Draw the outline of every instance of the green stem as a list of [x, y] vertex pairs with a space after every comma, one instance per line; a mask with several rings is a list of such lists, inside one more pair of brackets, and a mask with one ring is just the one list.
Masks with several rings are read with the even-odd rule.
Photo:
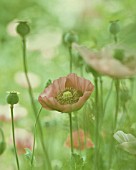
[[115, 43], [119, 42], [118, 41], [117, 35], [115, 34], [113, 38], [114, 38]]
[[116, 96], [116, 104], [115, 117], [113, 128], [115, 130], [116, 129], [117, 121], [118, 114], [119, 108], [119, 79], [115, 80]]
[[72, 51], [72, 47], [70, 45], [68, 49], [69, 50], [70, 60], [70, 67], [69, 65], [70, 69], [70, 73], [72, 73], [72, 64], [73, 60]]
[[[103, 107], [103, 81], [101, 76], [99, 80], [100, 80], [100, 109], [102, 114], [101, 115], [102, 120], [101, 118], [102, 121], [104, 117], [103, 110], [104, 110]], [[102, 122], [101, 121], [101, 123], [102, 123]]]
[[115, 82], [116, 96], [116, 102], [115, 115], [114, 119], [112, 132], [111, 137], [111, 145], [109, 151], [110, 149], [109, 156], [109, 165], [108, 170], [110, 170], [112, 165], [112, 159], [114, 154], [113, 150], [114, 144], [113, 135], [115, 131], [117, 123], [118, 114], [119, 110], [119, 79], [116, 79]]
[[36, 132], [36, 128], [39, 118], [42, 108], [43, 107], [41, 107], [37, 116], [36, 121], [34, 127], [34, 140], [33, 145], [32, 156], [31, 163], [31, 167], [33, 167], [33, 162], [35, 150], [35, 146]]
[[14, 122], [13, 109], [13, 105], [10, 106], [11, 112], [12, 125], [12, 129], [13, 141], [14, 149], [16, 160], [18, 170], [20, 170], [18, 157], [17, 152], [15, 141], [15, 137], [14, 126]]
[[72, 129], [72, 113], [69, 113], [70, 127], [70, 134], [71, 148], [71, 155], [75, 154], [74, 153], [73, 146], [73, 142]]
[[113, 80], [112, 80], [110, 88], [107, 96], [105, 101], [103, 110], [105, 114], [106, 107], [109, 99], [109, 97], [110, 97], [113, 86]]
[[96, 125], [95, 132], [95, 160], [94, 169], [97, 170], [98, 170], [99, 165], [98, 167], [99, 159], [98, 161], [99, 155], [99, 106], [98, 91], [98, 78], [96, 77], [94, 77], [95, 87], [95, 113], [96, 111], [95, 116]]
[[[27, 67], [26, 54], [26, 41], [25, 37], [22, 38], [23, 48], [23, 63], [25, 76], [28, 84], [28, 89], [31, 102], [35, 118], [36, 120], [37, 116], [37, 109], [35, 105], [34, 100], [32, 89], [31, 84], [29, 80]], [[37, 122], [40, 134], [40, 139], [44, 154], [47, 161], [48, 166], [50, 170], [52, 169], [51, 166], [51, 165], [48, 154], [45, 147], [43, 134], [41, 125], [39, 119], [38, 122]]]

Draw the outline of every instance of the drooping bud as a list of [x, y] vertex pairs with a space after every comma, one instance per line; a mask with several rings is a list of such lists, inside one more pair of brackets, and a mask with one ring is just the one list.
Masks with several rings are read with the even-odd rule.
[[110, 21], [111, 24], [109, 30], [111, 34], [115, 35], [120, 31], [120, 27], [118, 21], [120, 20], [116, 20], [114, 21]]
[[3, 140], [1, 143], [0, 141], [0, 155], [2, 155], [6, 148], [6, 144]]
[[50, 79], [46, 82], [45, 88], [47, 88], [52, 82]]
[[28, 33], [29, 35], [30, 29], [30, 28], [27, 22], [25, 21], [20, 21], [18, 25], [17, 26], [16, 30], [19, 35], [23, 37], [25, 37]]
[[64, 43], [68, 45], [68, 46], [72, 46], [70, 45], [74, 42], [78, 42], [78, 38], [79, 39], [77, 34], [75, 32], [71, 31], [69, 32], [68, 32], [63, 35], [63, 39]]
[[2, 136], [1, 140], [2, 139], [0, 142], [0, 155], [3, 154], [4, 150], [5, 152], [6, 146], [4, 135], [3, 131], [0, 127], [1, 138]]
[[9, 92], [8, 96], [7, 97], [7, 103], [12, 105], [17, 104], [19, 100], [18, 93], [14, 91], [13, 92]]

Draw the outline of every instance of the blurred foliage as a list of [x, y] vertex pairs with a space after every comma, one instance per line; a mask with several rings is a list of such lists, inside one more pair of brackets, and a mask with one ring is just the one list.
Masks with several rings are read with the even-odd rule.
[[[34, 89], [35, 102], [36, 102], [38, 109], [40, 106], [37, 101], [38, 96], [44, 88], [48, 80], [53, 80], [69, 73], [69, 55], [68, 50], [62, 42], [63, 34], [69, 31], [73, 31], [79, 36], [79, 43], [97, 50], [106, 45], [114, 43], [114, 37], [109, 33], [110, 22], [117, 20], [120, 27], [120, 31], [118, 34], [118, 40], [120, 44], [128, 46], [133, 51], [135, 51], [136, 45], [136, 19], [135, 0], [71, 0], [53, 0], [49, 1], [39, 0], [40, 1], [32, 0], [15, 0], [9, 1], [1, 0], [0, 3], [0, 82], [0, 105], [6, 104], [6, 91], [16, 90], [20, 92], [20, 104], [27, 108], [28, 112], [27, 117], [16, 122], [16, 127], [20, 127], [32, 131], [34, 122], [34, 118], [32, 114], [32, 110], [27, 89], [18, 84], [15, 80], [15, 74], [20, 71], [23, 71], [22, 60], [22, 43], [20, 37], [14, 34], [15, 28], [10, 25], [16, 25], [18, 21], [27, 21], [31, 29], [30, 33], [27, 38], [27, 58], [28, 70], [38, 75], [41, 80], [40, 86]], [[65, 166], [69, 170], [70, 166], [67, 160], [70, 156], [70, 149], [64, 147], [64, 142], [69, 132], [69, 127], [68, 116], [64, 114], [55, 113], [43, 110], [41, 114], [41, 120], [44, 133], [45, 142], [48, 149], [49, 156], [52, 162], [55, 160], [57, 165], [54, 165], [54, 170], [58, 170]], [[99, 164], [102, 170], [106, 170], [108, 164], [109, 154], [109, 145], [113, 116], [115, 109], [115, 89], [113, 86], [106, 108], [103, 122], [103, 126], [100, 132], [101, 140]], [[136, 115], [134, 114], [136, 109], [136, 100], [135, 79], [126, 80], [126, 85], [131, 97], [125, 104], [125, 114], [123, 114], [124, 105], [120, 106], [117, 130], [121, 130], [136, 135]], [[94, 142], [94, 130], [95, 126], [94, 113], [94, 102], [92, 98], [78, 113], [79, 126], [89, 133]], [[134, 156], [121, 150], [117, 149], [114, 144], [114, 152], [116, 153], [116, 157], [114, 157], [112, 169], [119, 170], [131, 170], [136, 169], [135, 158]], [[88, 170], [93, 167], [94, 159], [94, 148], [83, 151], [77, 151], [75, 162], [80, 162], [79, 166], [84, 165], [84, 170]], [[0, 158], [0, 168], [4, 170], [8, 170], [15, 167], [13, 156], [12, 147], [9, 143], [6, 150]], [[75, 63], [74, 64], [73, 72], [80, 74], [94, 82], [92, 74], [85, 71], [85, 65], [77, 54], [74, 59]], [[41, 168], [43, 163], [42, 154], [42, 150], [38, 138], [35, 155], [37, 166]], [[103, 100], [105, 101], [111, 85], [111, 78], [103, 77], [104, 86], [103, 93]], [[0, 121], [0, 126], [3, 127], [7, 142], [9, 142], [9, 130], [11, 127], [10, 123], [7, 123]], [[23, 155], [20, 155], [22, 169], [27, 169], [27, 163], [25, 166]], [[73, 128], [76, 129], [77, 125], [74, 116], [73, 119]], [[80, 69], [81, 66], [83, 70]]]

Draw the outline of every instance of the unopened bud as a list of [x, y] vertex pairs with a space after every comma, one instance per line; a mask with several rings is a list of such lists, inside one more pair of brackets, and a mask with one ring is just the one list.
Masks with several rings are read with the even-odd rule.
[[115, 35], [120, 31], [120, 27], [118, 21], [120, 20], [117, 20], [109, 22], [111, 23], [109, 30], [111, 34]]
[[69, 32], [65, 34], [64, 35], [63, 39], [64, 37], [64, 44], [65, 42], [68, 46], [72, 46], [70, 45], [74, 42], [78, 42], [78, 36], [75, 32], [71, 31], [72, 32]]
[[45, 89], [46, 88], [53, 82], [49, 79], [46, 83]]
[[10, 92], [7, 97], [7, 103], [12, 105], [17, 104], [19, 100], [18, 93], [16, 92]]
[[29, 35], [30, 29], [30, 28], [26, 21], [23, 21], [19, 22], [19, 24], [17, 26], [16, 30], [19, 35], [23, 37], [25, 37], [28, 33]]
[[2, 155], [6, 148], [6, 144], [3, 140], [1, 143], [0, 141], [0, 155]]

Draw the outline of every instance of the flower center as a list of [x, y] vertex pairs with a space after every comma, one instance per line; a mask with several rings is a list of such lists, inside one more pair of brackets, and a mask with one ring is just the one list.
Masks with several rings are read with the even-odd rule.
[[78, 102], [79, 98], [83, 95], [82, 92], [71, 87], [70, 88], [66, 88], [64, 91], [57, 93], [59, 94], [55, 97], [58, 102], [63, 105], [68, 104], [72, 104]]

